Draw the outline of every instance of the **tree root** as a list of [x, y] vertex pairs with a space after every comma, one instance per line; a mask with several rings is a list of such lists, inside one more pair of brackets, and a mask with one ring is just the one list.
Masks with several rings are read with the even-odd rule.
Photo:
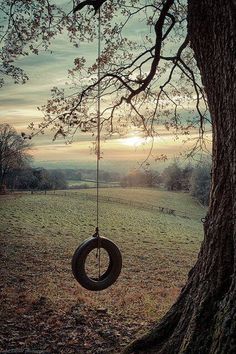
[[[171, 337], [174, 332], [177, 325], [181, 317], [182, 309], [184, 304], [183, 297], [180, 296], [176, 303], [172, 307], [169, 311], [157, 325], [146, 334], [130, 343], [124, 350], [122, 354], [132, 354], [136, 353], [140, 354], [153, 353], [165, 353], [165, 344], [168, 342], [169, 343]], [[170, 352], [167, 354], [171, 354]]]

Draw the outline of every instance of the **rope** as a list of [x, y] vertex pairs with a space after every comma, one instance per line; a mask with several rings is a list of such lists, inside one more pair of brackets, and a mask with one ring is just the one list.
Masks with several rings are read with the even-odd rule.
[[97, 197], [96, 195], [97, 203], [97, 223], [96, 232], [98, 244], [97, 248], [98, 264], [98, 279], [100, 279], [101, 275], [101, 251], [100, 247], [99, 226], [99, 180], [100, 158], [100, 134], [101, 130], [100, 125], [101, 100], [101, 86], [100, 82], [101, 76], [100, 59], [101, 53], [101, 14], [100, 9], [99, 7], [98, 16], [98, 51], [97, 55], [98, 67], [97, 75], [98, 79], [97, 106], [97, 156], [97, 176], [96, 187]]
[[99, 178], [100, 158], [100, 121], [101, 101], [101, 86], [100, 82], [101, 76], [100, 59], [101, 53], [101, 16], [100, 9], [99, 7], [98, 16], [98, 55], [97, 53], [98, 69], [97, 75], [98, 77], [98, 90], [97, 111], [97, 178], [96, 182], [97, 196], [97, 234], [99, 237], [99, 228], [98, 230], [99, 224]]

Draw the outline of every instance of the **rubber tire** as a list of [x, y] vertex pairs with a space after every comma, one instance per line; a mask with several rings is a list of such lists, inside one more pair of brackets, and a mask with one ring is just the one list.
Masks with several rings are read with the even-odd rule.
[[[79, 283], [82, 286], [88, 290], [94, 291], [98, 291], [103, 290], [107, 288], [113, 284], [117, 279], [120, 274], [122, 266], [122, 257], [119, 249], [113, 242], [108, 239], [103, 237], [99, 237], [99, 241], [97, 237], [93, 237], [86, 240], [78, 247], [74, 253], [72, 260], [72, 271], [75, 278]], [[105, 273], [101, 276], [99, 280], [94, 279], [87, 276], [85, 269], [85, 265], [87, 257], [92, 250], [98, 248], [98, 241], [100, 243], [100, 247], [106, 250], [109, 256], [109, 264], [108, 268]]]

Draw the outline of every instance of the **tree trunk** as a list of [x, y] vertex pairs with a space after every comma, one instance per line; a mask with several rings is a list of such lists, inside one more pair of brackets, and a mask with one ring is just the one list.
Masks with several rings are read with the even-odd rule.
[[204, 227], [205, 234], [197, 262], [189, 274], [188, 280], [177, 301], [161, 321], [150, 333], [134, 342], [126, 349], [124, 353], [161, 353], [170, 354], [174, 353], [217, 354], [236, 354], [236, 229], [235, 225], [236, 215], [236, 74], [236, 1], [214, 0], [188, 0], [188, 31], [207, 96], [213, 125], [213, 153], [212, 186], [209, 210]]

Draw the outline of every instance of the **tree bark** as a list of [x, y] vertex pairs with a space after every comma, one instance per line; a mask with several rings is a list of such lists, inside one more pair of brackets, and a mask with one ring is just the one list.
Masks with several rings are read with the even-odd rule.
[[188, 0], [188, 32], [208, 99], [213, 129], [213, 153], [212, 186], [209, 210], [204, 225], [204, 238], [197, 262], [189, 274], [187, 282], [176, 302], [165, 316], [155, 328], [145, 336], [135, 341], [126, 349], [124, 353], [151, 353], [174, 354], [178, 353], [213, 354], [230, 354], [236, 353], [236, 229], [235, 225], [236, 215], [236, 1], [214, 0]]

